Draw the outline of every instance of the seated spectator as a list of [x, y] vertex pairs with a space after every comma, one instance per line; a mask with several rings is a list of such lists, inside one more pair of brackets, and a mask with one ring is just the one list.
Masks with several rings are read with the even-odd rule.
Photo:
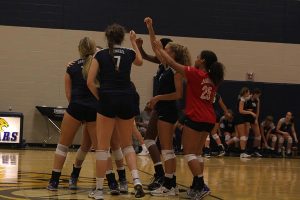
[[228, 111], [227, 115], [222, 116], [220, 120], [220, 130], [221, 134], [225, 140], [224, 146], [228, 149], [228, 147], [235, 143], [236, 145], [234, 146], [238, 146], [239, 140], [239, 139], [240, 138], [236, 137], [234, 120], [234, 116], [232, 110], [228, 110]]
[[278, 123], [276, 128], [278, 140], [278, 153], [280, 156], [282, 149], [282, 147], [285, 141], [287, 142], [286, 155], [288, 156], [292, 156], [291, 149], [293, 142], [293, 137], [296, 144], [298, 141], [294, 126], [294, 124], [291, 112], [287, 112], [285, 118], [281, 118]]
[[261, 133], [262, 133], [263, 144], [263, 148], [269, 149], [273, 152], [271, 153], [275, 153], [275, 146], [277, 141], [276, 128], [273, 122], [273, 116], [267, 116], [264, 121], [260, 124]]

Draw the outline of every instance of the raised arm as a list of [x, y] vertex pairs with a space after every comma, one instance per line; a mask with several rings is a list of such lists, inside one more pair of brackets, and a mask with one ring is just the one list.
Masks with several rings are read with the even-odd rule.
[[96, 98], [97, 99], [99, 100], [99, 96], [97, 87], [96, 83], [96, 79], [98, 72], [100, 68], [98, 61], [94, 58], [92, 61], [88, 75], [87, 80], [87, 85], [89, 89]]
[[154, 41], [154, 49], [155, 47], [156, 51], [158, 51], [165, 61], [168, 66], [169, 66], [185, 77], [185, 70], [184, 70], [186, 66], [180, 64], [176, 62], [173, 58], [168, 55], [168, 54], [163, 48], [160, 42], [160, 41], [155, 40], [157, 41]]
[[144, 23], [145, 22], [149, 33], [151, 45], [154, 52], [156, 56], [156, 57], [160, 62], [161, 63], [165, 64], [165, 62], [159, 51], [154, 47], [154, 43], [156, 39], [155, 32], [153, 26], [153, 22], [151, 18], [149, 17], [148, 17], [144, 19]]
[[142, 38], [138, 38], [137, 40], [136, 38], [136, 42], [139, 49], [143, 58], [144, 59], [151, 62], [158, 64], [160, 64], [160, 62], [157, 58], [156, 56], [151, 55], [147, 54], [143, 48], [143, 40]]
[[130, 39], [132, 46], [132, 47], [135, 51], [136, 55], [136, 57], [133, 63], [134, 64], [138, 66], [141, 66], [143, 63], [143, 59], [140, 51], [137, 45], [136, 40], [136, 34], [132, 29], [130, 32]]

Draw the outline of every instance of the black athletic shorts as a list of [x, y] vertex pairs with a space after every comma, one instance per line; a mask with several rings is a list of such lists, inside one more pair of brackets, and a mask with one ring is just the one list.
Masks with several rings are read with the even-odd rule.
[[91, 122], [96, 121], [96, 119], [97, 113], [95, 108], [90, 107], [75, 103], [70, 103], [66, 111], [69, 114], [74, 118], [78, 120], [78, 121], [87, 122]]
[[250, 124], [254, 124], [256, 119], [256, 117], [255, 119], [252, 115], [248, 114], [244, 116], [245, 121], [244, 119], [245, 122], [249, 122]]
[[111, 118], [115, 118], [117, 117], [124, 120], [133, 118], [137, 113], [137, 109], [138, 105], [137, 98], [136, 94], [120, 94], [102, 93], [98, 102], [98, 107], [97, 112], [102, 115]]
[[204, 122], [196, 122], [191, 120], [190, 118], [186, 117], [185, 116], [184, 125], [194, 130], [201, 132], [206, 132], [210, 133], [214, 127], [215, 125], [216, 124]]
[[178, 118], [178, 113], [176, 108], [172, 109], [166, 108], [164, 109], [157, 109], [156, 111], [158, 116], [158, 120], [159, 120], [173, 124], [175, 124], [177, 122]]

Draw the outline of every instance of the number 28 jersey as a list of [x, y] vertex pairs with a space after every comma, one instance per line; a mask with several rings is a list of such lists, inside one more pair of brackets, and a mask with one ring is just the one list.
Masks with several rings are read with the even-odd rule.
[[202, 70], [193, 67], [187, 66], [189, 67], [185, 67], [185, 75], [187, 80], [186, 103], [185, 113], [187, 117], [196, 122], [216, 123], [216, 118], [213, 106], [213, 101], [216, 94], [216, 88], [210, 79], [207, 73]]

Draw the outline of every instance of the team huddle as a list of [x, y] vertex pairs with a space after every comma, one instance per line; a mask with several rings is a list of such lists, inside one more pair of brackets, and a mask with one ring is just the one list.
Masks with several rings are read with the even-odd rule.
[[[260, 90], [253, 90], [251, 96], [249, 88], [243, 88], [239, 96], [235, 114], [225, 106], [221, 98], [217, 93], [217, 89], [224, 79], [224, 65], [218, 61], [217, 55], [213, 51], [207, 50], [201, 51], [196, 58], [193, 66], [188, 48], [167, 38], [157, 39], [154, 31], [152, 18], [147, 17], [144, 21], [147, 27], [151, 44], [155, 56], [148, 55], [142, 47], [143, 40], [137, 37], [134, 31], [130, 31], [129, 35], [132, 48], [121, 47], [125, 37], [125, 29], [121, 25], [115, 24], [108, 26], [105, 32], [108, 48], [97, 47], [94, 41], [87, 37], [80, 40], [78, 47], [80, 58], [68, 65], [65, 77], [65, 85], [66, 95], [69, 103], [61, 127], [61, 133], [55, 153], [52, 173], [47, 190], [57, 191], [62, 169], [70, 146], [78, 129], [84, 124], [84, 131], [80, 147], [77, 152], [69, 182], [69, 189], [77, 189], [77, 183], [81, 168], [86, 156], [94, 143], [95, 147], [96, 169], [96, 185], [94, 190], [90, 192], [88, 196], [95, 199], [104, 199], [104, 181], [106, 177], [111, 195], [117, 195], [128, 192], [128, 184], [123, 160], [125, 159], [132, 177], [135, 198], [141, 198], [146, 195], [137, 168], [136, 153], [132, 145], [132, 135], [135, 124], [134, 117], [140, 114], [139, 105], [139, 95], [130, 77], [132, 65], [141, 66], [144, 59], [158, 64], [158, 70], [156, 75], [157, 85], [154, 97], [149, 100], [147, 107], [151, 112], [144, 139], [145, 144], [152, 159], [155, 172], [153, 180], [147, 187], [151, 195], [164, 197], [169, 196], [175, 196], [179, 194], [176, 178], [176, 157], [173, 146], [174, 126], [182, 127], [182, 144], [184, 157], [193, 176], [187, 195], [190, 199], [199, 200], [210, 194], [210, 188], [205, 184], [203, 176], [204, 163], [202, 150], [209, 146], [207, 138], [211, 135], [217, 142], [220, 155], [224, 154], [227, 147], [238, 142], [241, 151], [240, 158], [246, 158], [251, 156], [246, 150], [250, 126], [254, 134], [253, 153], [259, 156], [259, 150], [262, 138], [266, 147], [274, 150], [277, 141], [279, 151], [286, 140], [289, 155], [291, 151], [291, 144], [293, 139], [298, 142], [292, 122], [290, 113], [278, 123], [277, 129], [272, 122], [272, 117], [267, 117], [260, 127], [258, 123]], [[224, 112], [224, 117], [214, 110], [217, 103]], [[118, 176], [117, 180], [112, 166], [112, 160], [116, 162]], [[178, 101], [184, 97], [184, 106], [178, 106]], [[220, 129], [223, 133], [223, 145], [218, 133]], [[159, 138], [161, 149], [157, 148], [156, 141], [157, 136]]]

